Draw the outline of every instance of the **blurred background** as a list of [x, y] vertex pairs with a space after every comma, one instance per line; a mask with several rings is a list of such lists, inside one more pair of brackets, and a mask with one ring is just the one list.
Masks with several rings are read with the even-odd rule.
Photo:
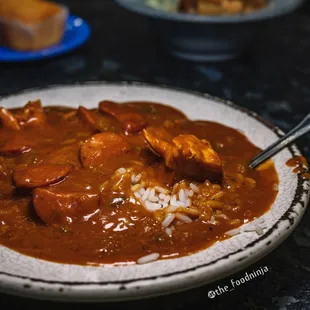
[[[92, 32], [88, 41], [78, 49], [56, 57], [30, 62], [8, 63], [0, 62], [0, 96], [5, 96], [25, 89], [60, 84], [82, 83], [86, 81], [126, 81], [168, 85], [206, 93], [229, 100], [254, 111], [286, 132], [299, 122], [310, 111], [310, 5], [309, 1], [290, 14], [267, 21], [263, 29], [240, 56], [233, 60], [222, 62], [191, 62], [172, 57], [148, 28], [148, 18], [125, 10], [111, 0], [65, 0], [57, 2], [67, 5], [73, 15], [80, 16], [88, 22]], [[226, 280], [182, 294], [150, 300], [116, 304], [96, 305], [88, 306], [94, 309], [127, 309], [148, 306], [150, 302], [162, 309], [184, 309], [190, 306], [213, 309], [310, 309], [310, 215], [308, 211], [298, 228], [285, 242], [269, 255], [250, 269], [266, 265], [270, 269], [269, 273], [246, 284], [233, 291], [211, 300], [207, 297], [207, 292], [218, 285], [225, 284]], [[0, 295], [0, 309], [27, 307], [53, 309], [54, 303], [35, 301], [10, 296]], [[309, 135], [298, 140], [298, 144], [306, 157], [310, 161]], [[59, 308], [84, 309], [86, 305], [70, 304], [56, 304]], [[231, 306], [232, 299], [237, 306]]]

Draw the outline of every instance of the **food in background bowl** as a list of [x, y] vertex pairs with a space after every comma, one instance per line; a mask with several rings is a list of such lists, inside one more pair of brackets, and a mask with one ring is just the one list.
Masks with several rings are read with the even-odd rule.
[[256, 10], [251, 13], [227, 14], [193, 14], [180, 12], [178, 9], [179, 2], [176, 0], [167, 0], [169, 4], [165, 5], [171, 9], [165, 9], [164, 0], [114, 0], [121, 6], [128, 10], [148, 18], [150, 28], [169, 54], [182, 59], [198, 62], [213, 62], [224, 61], [235, 58], [242, 55], [252, 44], [259, 32], [264, 32], [268, 26], [267, 20], [274, 19], [297, 9], [305, 0], [266, 0], [265, 7]]
[[59, 43], [63, 36], [66, 21], [68, 13], [68, 9], [65, 7], [52, 2], [37, 0], [16, 0], [12, 1], [4, 0], [0, 0], [0, 44], [7, 47], [17, 50], [24, 51], [38, 50], [52, 46]]
[[252, 12], [259, 9], [264, 8], [267, 4], [267, 0], [147, 0], [147, 4], [157, 9], [160, 9], [168, 11], [182, 12], [186, 13], [202, 15], [216, 15], [246, 13]]
[[229, 14], [246, 13], [254, 11], [262, 8], [266, 6], [266, 0], [181, 0], [179, 5], [179, 9], [181, 12], [192, 13], [203, 15], [214, 15]]
[[178, 11], [179, 1], [180, 0], [146, 0], [146, 4], [151, 7], [155, 9], [159, 9], [167, 11], [176, 12]]

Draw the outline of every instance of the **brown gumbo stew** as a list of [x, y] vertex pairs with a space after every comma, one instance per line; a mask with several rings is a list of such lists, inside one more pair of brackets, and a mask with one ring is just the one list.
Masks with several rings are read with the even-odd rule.
[[248, 168], [249, 161], [260, 152], [241, 132], [215, 122], [190, 120], [178, 110], [161, 104], [149, 102], [127, 102], [122, 104], [103, 100], [97, 109], [58, 107], [42, 107], [40, 101], [31, 101], [24, 108], [8, 110], [0, 107], [0, 243], [23, 254], [56, 262], [80, 264], [105, 264], [136, 263], [142, 257], [154, 253], [160, 258], [184, 256], [199, 251], [229, 236], [225, 233], [260, 216], [270, 208], [277, 194], [278, 177], [272, 161], [256, 170]]

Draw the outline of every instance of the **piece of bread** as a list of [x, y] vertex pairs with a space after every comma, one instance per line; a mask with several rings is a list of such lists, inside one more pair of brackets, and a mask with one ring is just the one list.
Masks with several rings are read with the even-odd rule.
[[30, 51], [43, 49], [57, 44], [61, 41], [64, 32], [66, 20], [68, 15], [68, 10], [66, 7], [50, 2], [39, 0], [0, 0], [0, 44], [13, 49], [23, 51]]

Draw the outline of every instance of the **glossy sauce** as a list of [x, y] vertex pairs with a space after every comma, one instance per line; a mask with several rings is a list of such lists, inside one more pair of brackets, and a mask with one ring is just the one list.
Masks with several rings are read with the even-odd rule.
[[300, 174], [301, 174], [302, 178], [308, 180], [310, 180], [310, 175], [308, 172], [308, 164], [306, 160], [303, 156], [296, 156], [294, 157], [293, 157], [286, 162], [286, 165], [290, 167], [293, 167], [293, 173]]
[[[225, 232], [240, 225], [229, 225], [223, 221], [220, 225], [212, 225], [199, 220], [177, 226], [171, 238], [164, 233], [160, 223], [146, 210], [141, 206], [133, 203], [118, 204], [114, 197], [102, 196], [100, 206], [95, 205], [92, 211], [81, 220], [72, 220], [66, 223], [49, 225], [44, 224], [36, 214], [33, 206], [31, 190], [15, 189], [12, 174], [17, 165], [56, 161], [70, 163], [79, 167], [73, 170], [64, 181], [50, 187], [53, 191], [66, 192], [82, 191], [95, 195], [100, 194], [101, 185], [109, 179], [115, 170], [121, 167], [129, 167], [139, 161], [141, 171], [147, 170], [153, 173], [157, 179], [161, 180], [163, 186], [171, 186], [176, 181], [172, 172], [165, 167], [163, 160], [156, 158], [145, 150], [145, 142], [141, 134], [125, 134], [118, 121], [93, 109], [103, 130], [122, 135], [131, 146], [131, 150], [124, 156], [117, 156], [105, 164], [93, 169], [88, 169], [80, 167], [79, 145], [94, 133], [88, 126], [76, 116], [73, 109], [58, 107], [45, 108], [47, 120], [43, 126], [26, 128], [18, 133], [4, 128], [0, 129], [0, 146], [13, 140], [18, 144], [21, 140], [32, 147], [31, 151], [14, 157], [4, 156], [0, 157], [1, 172], [0, 177], [1, 186], [0, 215], [0, 244], [25, 254], [50, 261], [87, 265], [134, 263], [138, 258], [154, 252], [161, 254], [161, 258], [184, 256], [206, 248], [215, 242], [226, 238]], [[149, 126], [165, 126], [173, 136], [183, 133], [195, 134], [198, 138], [208, 140], [219, 155], [223, 163], [225, 176], [233, 183], [235, 174], [242, 172], [245, 176], [256, 180], [256, 187], [252, 189], [241, 187], [237, 191], [240, 196], [239, 209], [224, 213], [231, 218], [239, 219], [242, 224], [262, 215], [270, 208], [277, 194], [274, 189], [279, 180], [274, 165], [268, 165], [265, 169], [253, 170], [247, 168], [250, 160], [262, 150], [256, 147], [240, 132], [217, 123], [204, 121], [190, 121], [181, 112], [163, 105], [145, 102], [131, 102], [126, 104], [136, 109]], [[72, 117], [67, 117], [71, 111]]]

